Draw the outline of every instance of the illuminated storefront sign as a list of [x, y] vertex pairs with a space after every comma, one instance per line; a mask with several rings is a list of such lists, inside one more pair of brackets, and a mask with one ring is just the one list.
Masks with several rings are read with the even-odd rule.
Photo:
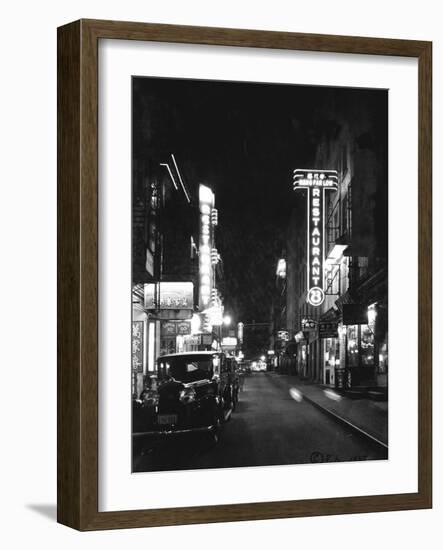
[[338, 178], [337, 171], [333, 170], [317, 170], [295, 169], [293, 177], [293, 190], [301, 188], [308, 190], [307, 195], [307, 302], [313, 306], [320, 306], [323, 302], [325, 297], [324, 288], [324, 212], [325, 190], [329, 189], [333, 190], [337, 190], [338, 184]]
[[338, 174], [336, 170], [321, 170], [299, 169], [295, 169], [293, 179], [294, 189], [299, 187], [304, 188], [314, 187], [327, 188], [337, 190], [338, 184]]
[[209, 323], [214, 326], [219, 326], [223, 324], [223, 306], [217, 305], [218, 306], [213, 306], [207, 309], [205, 313], [207, 314]]
[[221, 345], [224, 350], [233, 350], [236, 348], [237, 344], [237, 338], [233, 337], [224, 337], [222, 340]]
[[200, 227], [199, 250], [199, 274], [200, 278], [199, 303], [201, 309], [205, 309], [209, 306], [211, 294], [213, 274], [212, 267], [212, 257], [211, 259], [212, 245], [212, 214], [214, 203], [214, 195], [210, 188], [200, 184], [199, 191]]
[[160, 283], [149, 283], [144, 285], [144, 295], [145, 309], [150, 310], [193, 310], [193, 282], [162, 282]]

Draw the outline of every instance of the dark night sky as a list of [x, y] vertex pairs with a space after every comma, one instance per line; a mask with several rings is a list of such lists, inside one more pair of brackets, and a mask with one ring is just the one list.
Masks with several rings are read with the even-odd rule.
[[292, 172], [293, 168], [310, 167], [314, 156], [316, 143], [326, 132], [336, 130], [336, 115], [349, 120], [363, 109], [384, 130], [385, 93], [379, 91], [285, 85], [147, 78], [133, 78], [134, 156], [148, 155], [155, 161], [164, 162], [173, 152], [187, 186], [196, 200], [199, 182], [213, 188], [219, 213], [219, 226], [216, 237], [216, 245], [222, 255], [225, 281], [225, 309], [233, 313], [236, 321], [267, 321], [269, 317], [270, 298], [275, 281], [276, 262], [284, 246], [284, 235], [289, 215], [296, 199], [292, 189]]

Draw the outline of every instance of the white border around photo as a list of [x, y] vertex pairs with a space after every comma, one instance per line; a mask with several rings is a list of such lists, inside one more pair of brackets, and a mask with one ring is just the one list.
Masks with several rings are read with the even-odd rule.
[[[212, 46], [181, 45], [115, 40], [100, 40], [99, 48], [99, 511], [208, 505], [417, 492], [418, 373], [417, 364], [418, 336], [418, 216], [418, 133], [418, 81], [417, 60], [397, 57], [319, 53]], [[131, 304], [131, 79], [134, 75], [333, 86], [384, 88], [389, 91], [389, 460], [364, 462], [139, 473], [131, 474], [131, 390], [130, 386]]]

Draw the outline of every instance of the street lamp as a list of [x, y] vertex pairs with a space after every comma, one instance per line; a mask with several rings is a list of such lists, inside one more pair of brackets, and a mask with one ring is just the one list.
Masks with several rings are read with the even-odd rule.
[[372, 326], [374, 325], [376, 320], [377, 314], [376, 304], [373, 304], [368, 307], [367, 315], [368, 317], [368, 325]]
[[232, 320], [231, 317], [232, 316], [226, 315], [223, 318], [223, 322], [225, 326], [229, 326], [230, 325]]

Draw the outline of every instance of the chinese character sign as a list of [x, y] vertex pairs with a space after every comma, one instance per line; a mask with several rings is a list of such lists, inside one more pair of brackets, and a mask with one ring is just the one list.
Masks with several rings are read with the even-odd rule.
[[162, 282], [157, 284], [159, 286], [158, 293], [156, 293], [156, 284], [152, 283], [145, 284], [144, 290], [145, 304], [145, 309], [164, 310], [164, 309], [175, 310], [193, 310], [193, 282]]
[[134, 321], [132, 324], [132, 371], [136, 373], [143, 372], [143, 321]]

